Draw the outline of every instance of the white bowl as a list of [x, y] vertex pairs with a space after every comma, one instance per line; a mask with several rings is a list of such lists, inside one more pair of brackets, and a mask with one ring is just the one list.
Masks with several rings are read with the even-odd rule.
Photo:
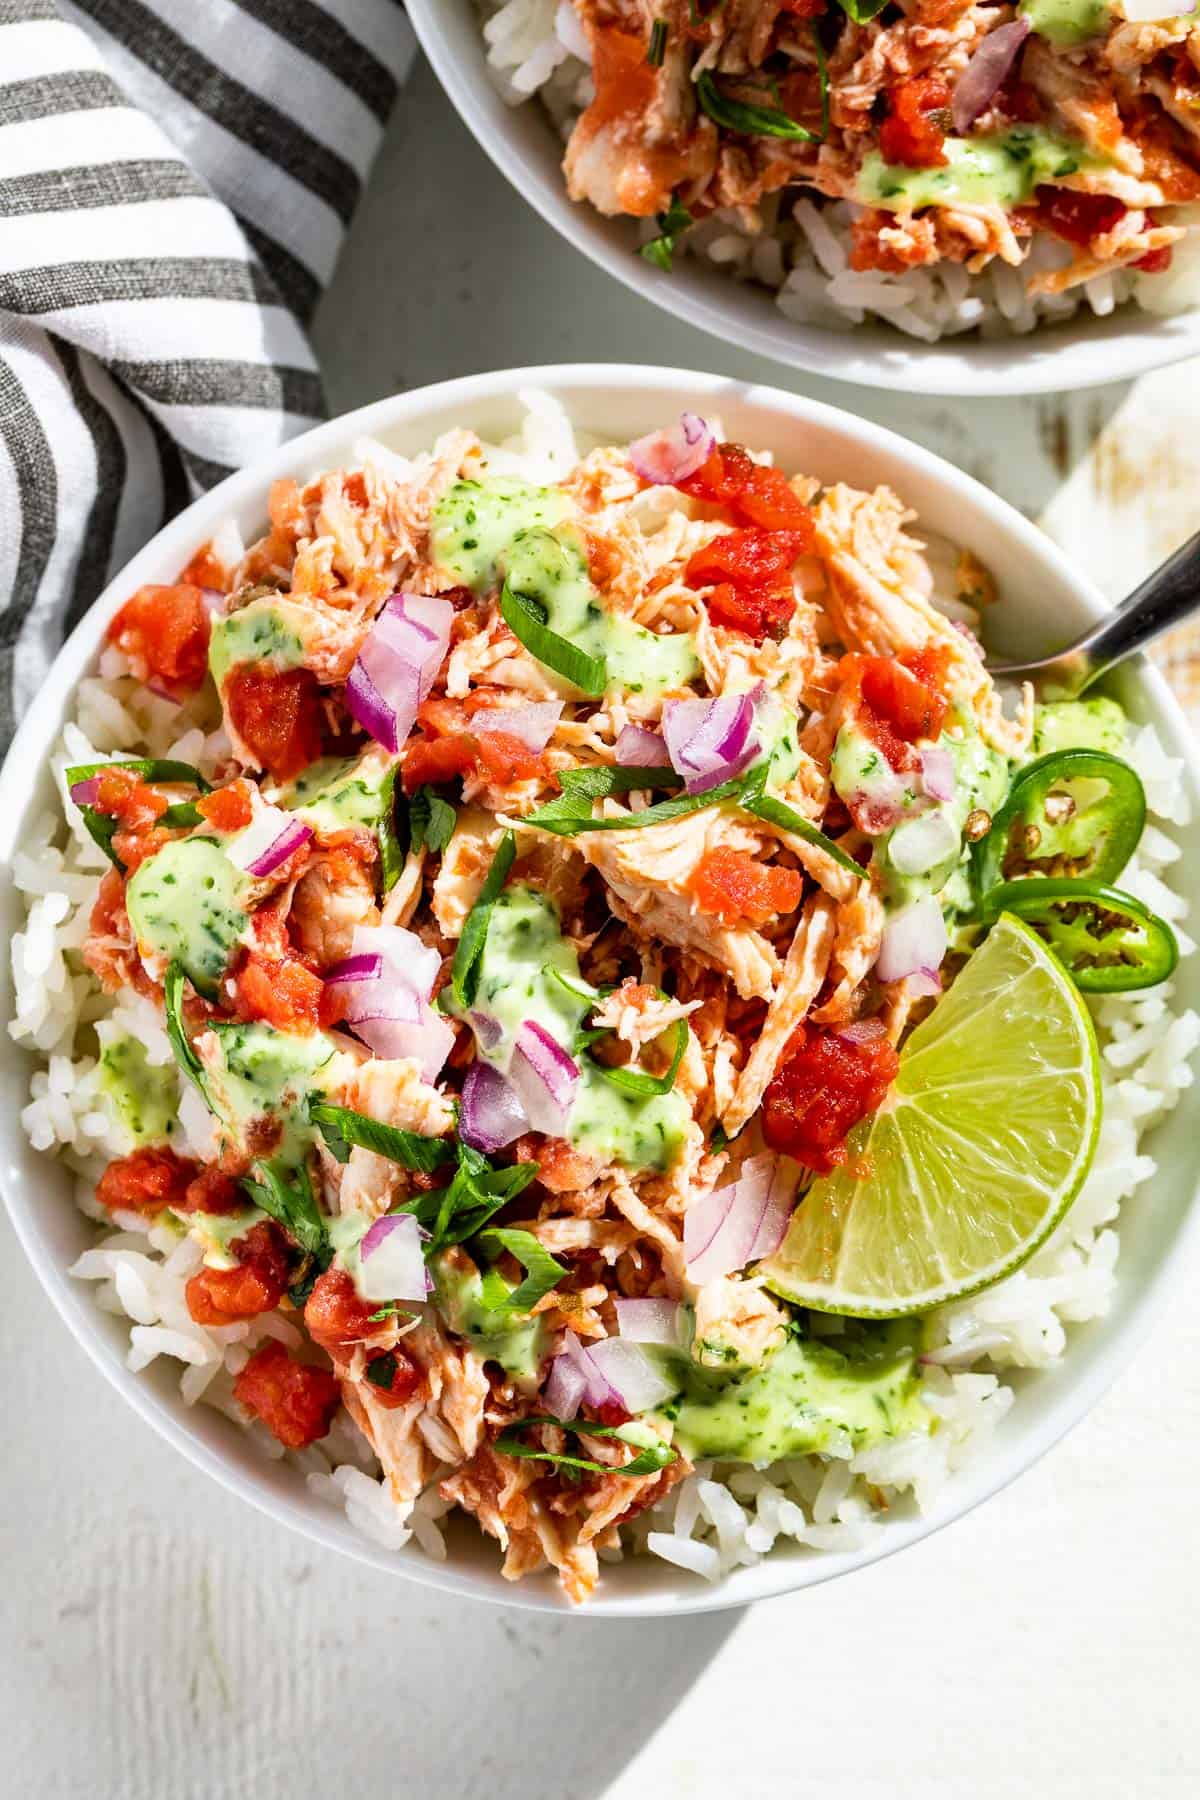
[[[0, 775], [0, 870], [7, 870], [35, 815], [56, 803], [46, 762], [116, 608], [143, 582], [169, 582], [222, 520], [231, 514], [248, 537], [263, 529], [269, 483], [282, 476], [305, 477], [343, 461], [355, 439], [366, 433], [410, 454], [453, 425], [471, 425], [493, 441], [517, 428], [520, 389], [539, 386], [561, 398], [578, 425], [619, 443], [691, 408], [719, 414], [730, 436], [773, 451], [783, 466], [868, 486], [886, 482], [916, 509], [924, 526], [970, 546], [998, 578], [1003, 598], [1001, 648], [1047, 649], [1104, 610], [1102, 601], [1048, 540], [1013, 509], [946, 462], [863, 420], [785, 393], [687, 372], [615, 366], [570, 366], [475, 376], [378, 402], [310, 432], [222, 484], [163, 530], [113, 583], [73, 633], [28, 711]], [[713, 1588], [653, 1558], [638, 1558], [606, 1571], [599, 1595], [582, 1616], [622, 1616], [718, 1609], [824, 1581], [898, 1550], [966, 1512], [1026, 1468], [1091, 1407], [1130, 1356], [1195, 1225], [1195, 1142], [1200, 1130], [1200, 1086], [1152, 1136], [1160, 1174], [1124, 1209], [1119, 1287], [1108, 1317], [1073, 1330], [1067, 1355], [1054, 1371], [1024, 1379], [1016, 1406], [931, 1516], [889, 1518], [871, 1548], [841, 1555], [782, 1550]], [[137, 1377], [124, 1367], [128, 1325], [95, 1307], [90, 1286], [70, 1281], [65, 1270], [94, 1239], [94, 1229], [74, 1206], [67, 1170], [31, 1148], [17, 1118], [30, 1075], [30, 1058], [0, 1032], [0, 1078], [10, 1099], [0, 1116], [0, 1181], [20, 1239], [47, 1294], [81, 1345], [136, 1410], [198, 1466], [277, 1520], [378, 1569], [462, 1594], [543, 1610], [563, 1605], [549, 1575], [510, 1585], [501, 1578], [496, 1547], [465, 1524], [455, 1531], [447, 1564], [377, 1549], [308, 1491], [300, 1474], [262, 1458], [251, 1440], [212, 1408], [185, 1406], [178, 1392], [178, 1365], [160, 1359]], [[1170, 752], [1185, 759], [1194, 802], [1199, 764], [1182, 717], [1159, 675], [1144, 667], [1128, 675], [1126, 699], [1137, 718], [1154, 719]], [[1200, 858], [1193, 826], [1175, 876], [1194, 906], [1200, 901]], [[21, 922], [19, 899], [6, 875], [0, 878], [0, 921], [6, 941]], [[1182, 966], [1178, 981], [1187, 1004], [1200, 1005], [1200, 957]], [[6, 967], [3, 1011], [12, 1010]]]
[[409, 0], [408, 11], [423, 47], [455, 107], [486, 153], [545, 220], [598, 266], [669, 313], [706, 330], [731, 347], [759, 352], [787, 365], [853, 384], [933, 395], [992, 396], [1065, 391], [1129, 379], [1200, 352], [1200, 308], [1161, 319], [1130, 305], [1103, 319], [1087, 311], [1068, 321], [1024, 335], [985, 341], [972, 336], [925, 344], [877, 322], [847, 332], [787, 320], [766, 288], [739, 281], [707, 261], [680, 254], [668, 275], [637, 256], [638, 230], [633, 220], [605, 218], [590, 206], [569, 201], [561, 168], [563, 144], [538, 101], [513, 108], [500, 96], [488, 72], [479, 18], [472, 0]]

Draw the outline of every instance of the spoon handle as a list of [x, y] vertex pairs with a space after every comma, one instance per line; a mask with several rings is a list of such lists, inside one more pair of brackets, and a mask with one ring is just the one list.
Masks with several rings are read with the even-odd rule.
[[1200, 532], [1196, 533], [1141, 583], [1113, 613], [1105, 617], [1077, 648], [1086, 654], [1087, 668], [1082, 687], [1088, 686], [1113, 665], [1140, 650], [1200, 609]]

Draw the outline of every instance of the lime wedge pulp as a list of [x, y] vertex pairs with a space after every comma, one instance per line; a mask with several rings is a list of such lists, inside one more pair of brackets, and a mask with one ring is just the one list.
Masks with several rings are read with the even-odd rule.
[[1065, 970], [1034, 932], [1006, 913], [902, 1050], [898, 1078], [883, 1110], [855, 1129], [845, 1165], [816, 1181], [799, 1204], [780, 1249], [758, 1267], [776, 1293], [809, 1309], [860, 1316], [895, 1316], [924, 1311], [993, 1283], [1021, 1265], [1052, 1231], [1078, 1193], [1095, 1153], [1101, 1110], [1099, 1058], [1091, 1016]]

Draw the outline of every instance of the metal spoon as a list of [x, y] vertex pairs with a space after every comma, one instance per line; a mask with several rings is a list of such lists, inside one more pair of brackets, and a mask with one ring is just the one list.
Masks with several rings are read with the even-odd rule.
[[1137, 652], [1200, 609], [1200, 531], [1151, 574], [1112, 613], [1105, 616], [1072, 645], [1054, 655], [1035, 661], [988, 666], [995, 676], [1037, 680], [1045, 690], [1051, 686], [1068, 698], [1082, 693], [1113, 666]]

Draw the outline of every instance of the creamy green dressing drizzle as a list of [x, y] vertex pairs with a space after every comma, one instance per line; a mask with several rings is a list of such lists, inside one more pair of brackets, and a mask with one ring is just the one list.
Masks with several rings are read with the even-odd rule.
[[1002, 133], [967, 139], [948, 137], [942, 147], [947, 160], [944, 166], [915, 169], [886, 163], [878, 151], [870, 152], [860, 168], [855, 198], [866, 204], [904, 212], [929, 205], [994, 204], [1009, 209], [1029, 201], [1038, 185], [1058, 182], [1085, 169], [1100, 169], [1110, 165], [1080, 142], [1061, 137], [1040, 126], [1021, 124]]
[[137, 867], [126, 886], [126, 906], [139, 948], [167, 961], [179, 960], [198, 991], [211, 996], [228, 965], [235, 947], [249, 923], [248, 901], [254, 883], [231, 863], [216, 839], [204, 835], [171, 841]]
[[[561, 934], [557, 910], [547, 897], [525, 884], [515, 884], [501, 894], [492, 912], [473, 1010], [494, 1020], [501, 1030], [497, 1042], [487, 1046], [476, 1032], [476, 1054], [506, 1074], [521, 1023], [534, 1020], [572, 1054], [577, 1033], [599, 995], [580, 977], [576, 950]], [[644, 1097], [626, 1093], [604, 1078], [585, 1055], [576, 1055], [581, 1074], [566, 1132], [571, 1144], [603, 1158], [637, 1168], [666, 1170], [678, 1156], [691, 1115], [685, 1099], [674, 1093]], [[443, 996], [447, 1011], [462, 1011]]]
[[300, 1167], [317, 1135], [306, 1114], [309, 1095], [330, 1090], [340, 1076], [344, 1061], [332, 1039], [320, 1032], [303, 1035], [280, 1032], [262, 1022], [211, 1026], [219, 1050], [216, 1059], [205, 1063], [206, 1090], [214, 1113], [242, 1145], [251, 1139], [257, 1124], [267, 1120], [277, 1129], [263, 1154], [282, 1171]]
[[303, 662], [304, 648], [302, 638], [289, 617], [290, 603], [265, 595], [231, 614], [216, 618], [212, 624], [209, 648], [209, 667], [219, 691], [229, 668], [244, 662], [266, 662], [279, 669], [297, 666]]
[[[658, 635], [624, 615], [609, 612], [591, 580], [573, 502], [558, 489], [537, 487], [511, 478], [493, 478], [485, 482], [461, 481], [453, 485], [434, 508], [431, 539], [432, 558], [459, 583], [485, 595], [507, 579], [513, 590], [541, 604], [548, 628], [589, 656], [605, 659], [610, 681], [633, 693], [682, 689], [700, 670], [690, 634]], [[565, 694], [573, 691], [563, 677], [548, 675]]]
[[[548, 1350], [547, 1332], [542, 1318], [508, 1314], [486, 1304], [482, 1278], [476, 1270], [464, 1271], [443, 1256], [434, 1270], [435, 1299], [451, 1331], [467, 1339], [482, 1360], [496, 1362], [518, 1386], [532, 1389], [537, 1387], [539, 1370]], [[493, 1272], [491, 1279], [511, 1293], [513, 1287]]]
[[728, 1380], [690, 1368], [676, 1412], [674, 1441], [692, 1460], [711, 1457], [765, 1464], [789, 1456], [844, 1449], [847, 1441], [856, 1450], [890, 1438], [930, 1429], [932, 1420], [921, 1399], [917, 1360], [918, 1326], [904, 1320], [878, 1324], [849, 1323], [845, 1336], [828, 1340], [805, 1339], [792, 1335], [754, 1372]]
[[227, 1213], [215, 1214], [198, 1211], [176, 1216], [180, 1225], [203, 1248], [205, 1265], [218, 1269], [229, 1269], [238, 1265], [231, 1248], [234, 1241], [243, 1236], [256, 1224], [269, 1216], [257, 1206], [247, 1205]]
[[1030, 752], [1032, 758], [1072, 748], [1085, 748], [1122, 756], [1127, 748], [1127, 720], [1123, 709], [1114, 699], [1098, 696], [1084, 700], [1039, 704], [1035, 710], [1034, 732]]
[[307, 822], [319, 836], [330, 836], [353, 827], [376, 828], [383, 809], [383, 786], [390, 768], [376, 750], [369, 750], [360, 758], [325, 758], [311, 765], [279, 792], [277, 803]]
[[1018, 9], [1019, 14], [1028, 19], [1034, 32], [1059, 47], [1073, 47], [1106, 33], [1111, 22], [1111, 9], [1106, 0], [1023, 0]]
[[166, 1142], [174, 1128], [179, 1102], [178, 1082], [174, 1063], [151, 1066], [143, 1045], [130, 1035], [113, 1036], [104, 1044], [99, 1060], [98, 1082], [113, 1117], [136, 1145]]

